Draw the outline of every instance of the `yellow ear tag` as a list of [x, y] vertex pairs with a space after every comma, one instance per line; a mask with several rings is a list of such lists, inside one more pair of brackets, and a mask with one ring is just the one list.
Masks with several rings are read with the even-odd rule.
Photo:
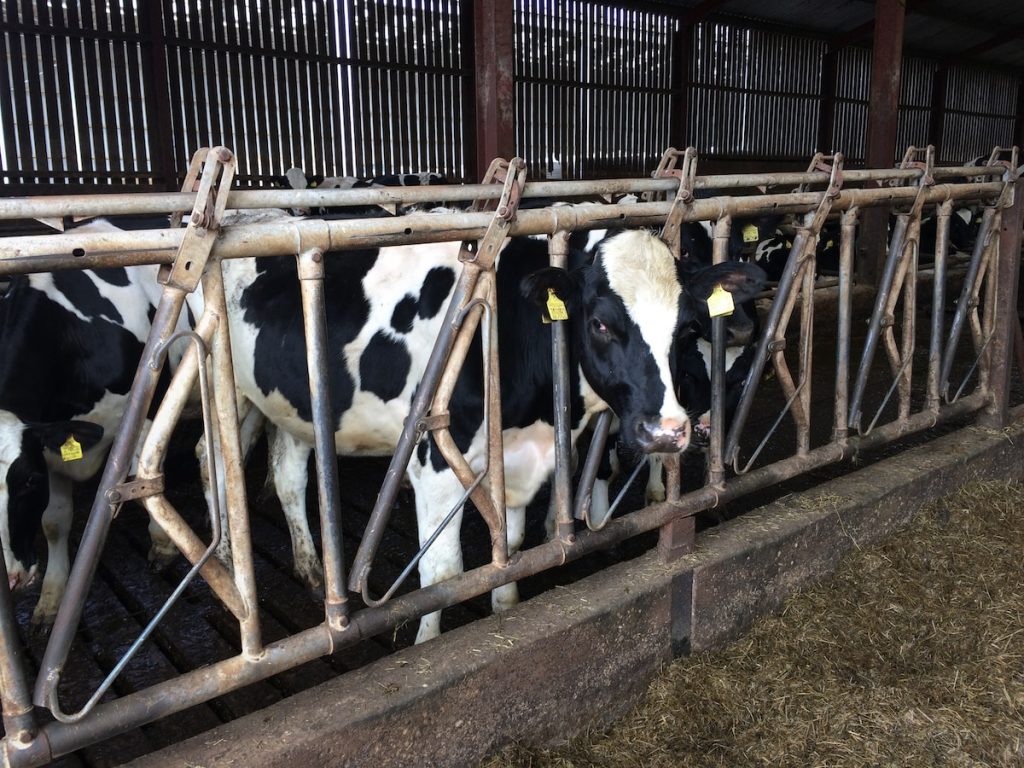
[[550, 319], [554, 321], [561, 321], [568, 320], [568, 315], [566, 307], [564, 303], [555, 293], [554, 289], [548, 287], [548, 298], [546, 304]]
[[734, 303], [731, 293], [725, 290], [720, 284], [716, 284], [714, 289], [707, 300], [710, 318], [731, 315], [734, 310]]
[[60, 448], [61, 457], [64, 462], [78, 460], [83, 458], [83, 453], [81, 445], [73, 435], [69, 435], [66, 441]]
[[744, 243], [752, 243], [757, 242], [759, 238], [759, 234], [757, 226], [753, 224], [749, 224], [743, 227], [742, 234]]

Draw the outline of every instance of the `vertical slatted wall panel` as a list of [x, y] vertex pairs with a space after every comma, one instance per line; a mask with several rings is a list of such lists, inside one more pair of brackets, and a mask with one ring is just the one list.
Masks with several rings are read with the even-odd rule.
[[688, 134], [702, 154], [724, 157], [746, 157], [792, 159], [810, 158], [815, 149], [820, 101], [820, 67], [825, 48], [824, 41], [728, 24], [703, 22], [695, 30]]
[[896, 151], [900, 158], [908, 146], [924, 147], [933, 139], [929, 135], [933, 83], [937, 63], [929, 59], [903, 56], [901, 71], [899, 111]]
[[1015, 75], [1000, 73], [985, 69], [959, 66], [950, 68], [948, 75], [943, 145], [941, 162], [950, 163], [964, 162], [983, 155], [987, 157], [995, 145], [1008, 146], [1012, 143], [1019, 77]]
[[676, 21], [666, 15], [573, 0], [515, 0], [515, 39], [516, 151], [527, 160], [534, 177], [572, 178], [638, 174], [645, 175], [653, 169], [665, 148], [669, 145], [669, 117], [672, 100], [671, 85], [672, 36]]
[[465, 130], [474, 128], [464, 125], [464, 79], [470, 76], [463, 46], [463, 6], [471, 0], [348, 0], [342, 28], [348, 30], [342, 45], [350, 65], [343, 80], [343, 99], [350, 118], [345, 140], [345, 172], [364, 177], [393, 172], [437, 171], [453, 179], [466, 178]]
[[200, 146], [225, 145], [235, 150], [239, 160], [238, 180], [241, 185], [260, 185], [278, 180], [290, 166], [298, 166], [310, 174], [334, 174], [345, 166], [340, 160], [341, 110], [338, 85], [343, 64], [338, 47], [338, 5], [330, 0], [224, 0], [215, 4], [196, 0], [164, 0], [164, 19], [171, 103], [175, 105], [174, 145], [175, 165], [183, 169], [191, 153]]
[[44, 185], [99, 185], [109, 187], [153, 183], [153, 163], [145, 125], [136, 128], [136, 122], [143, 113], [148, 85], [141, 76], [144, 37], [141, 33], [137, 3], [132, 0], [37, 0], [31, 3], [1, 0], [0, 5], [0, 155], [2, 178], [12, 191]]
[[871, 65], [871, 50], [859, 48], [847, 48], [839, 51], [837, 66], [836, 102], [834, 113], [833, 138], [833, 151], [842, 152], [849, 162], [863, 162], [866, 152], [867, 119]]

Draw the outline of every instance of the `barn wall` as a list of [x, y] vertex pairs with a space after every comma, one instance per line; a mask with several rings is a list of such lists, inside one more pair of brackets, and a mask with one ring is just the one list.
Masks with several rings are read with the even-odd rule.
[[[192, 151], [203, 145], [223, 144], [237, 150], [240, 186], [275, 184], [293, 164], [311, 174], [360, 176], [431, 169], [465, 181], [479, 177], [474, 146], [472, 0], [303, 0], [283, 4], [270, 0], [80, 0], [0, 0], [0, 174], [9, 193], [175, 187]], [[694, 144], [703, 159], [746, 170], [759, 161], [803, 166], [816, 149], [843, 152], [853, 164], [864, 160], [871, 51], [848, 47], [835, 51], [835, 88], [823, 87], [823, 57], [830, 55], [828, 38], [771, 28], [743, 19], [689, 21], [681, 8], [633, 7], [604, 0], [514, 0], [516, 150], [529, 162], [532, 177], [572, 178], [648, 174], [666, 146]], [[898, 146], [940, 142], [940, 162], [955, 163], [1013, 143], [1020, 79], [1018, 75], [908, 55], [903, 60]]]

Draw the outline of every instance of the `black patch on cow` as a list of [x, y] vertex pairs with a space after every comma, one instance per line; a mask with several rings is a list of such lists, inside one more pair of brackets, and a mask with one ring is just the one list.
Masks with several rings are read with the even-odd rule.
[[41, 525], [41, 519], [49, 500], [48, 477], [40, 443], [28, 429], [22, 433], [22, 443], [18, 458], [13, 461], [7, 471], [6, 481], [9, 491], [7, 514], [9, 527], [10, 547], [15, 557], [24, 567], [29, 568], [35, 563], [34, 538]]
[[417, 299], [413, 296], [407, 294], [403, 299], [398, 302], [395, 307], [391, 319], [391, 326], [396, 332], [403, 333], [407, 333], [411, 331], [413, 327], [413, 322], [417, 313], [418, 305]]
[[[125, 395], [130, 388], [144, 345], [124, 327], [98, 316], [91, 321], [84, 320], [32, 286], [30, 278], [20, 276], [12, 282], [0, 339], [0, 407], [13, 413], [25, 422], [48, 423], [73, 419], [91, 411], [107, 391]], [[112, 305], [100, 295], [89, 278], [76, 272], [57, 272], [53, 279], [71, 276], [70, 286], [78, 287], [87, 281], [86, 292], [96, 306], [85, 309], [77, 294], [73, 303], [87, 314], [101, 309], [104, 315], [111, 313]], [[67, 292], [73, 289], [64, 281]]]
[[147, 317], [151, 325], [156, 314], [156, 306], [150, 303], [147, 309]]
[[[301, 418], [310, 421], [311, 415], [305, 346], [295, 342], [304, 338], [301, 296], [295, 260], [270, 257], [257, 259], [257, 277], [242, 293], [240, 304], [245, 321], [257, 329], [254, 353], [254, 375], [256, 384], [266, 396], [276, 390], [294, 407]], [[325, 305], [330, 353], [330, 391], [335, 425], [339, 422], [341, 413], [352, 406], [355, 383], [346, 368], [340, 350], [358, 336], [369, 316], [370, 305], [362, 290], [362, 280], [376, 262], [376, 251], [350, 251], [342, 258], [325, 258]]]
[[123, 318], [111, 301], [101, 295], [96, 285], [85, 272], [77, 270], [55, 271], [52, 276], [55, 287], [83, 314], [92, 318], [105, 317], [115, 323], [123, 324]]
[[404, 388], [411, 365], [411, 359], [404, 343], [378, 331], [365, 348], [360, 358], [360, 389], [374, 394], [386, 402], [399, 396]]
[[453, 270], [447, 267], [435, 267], [428, 272], [421, 289], [418, 310], [418, 314], [421, 319], [428, 319], [436, 316], [444, 305], [455, 282], [455, 274]]
[[112, 285], [122, 287], [130, 285], [130, 279], [126, 269], [122, 267], [112, 267], [110, 268], [101, 268], [93, 269], [92, 272], [100, 279]]

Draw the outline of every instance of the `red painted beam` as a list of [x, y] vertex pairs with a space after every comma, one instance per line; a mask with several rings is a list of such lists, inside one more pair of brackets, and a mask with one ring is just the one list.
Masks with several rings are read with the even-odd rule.
[[[873, 38], [872, 63], [866, 156], [866, 166], [872, 168], [892, 168], [895, 160], [899, 110], [900, 79], [906, 0], [876, 0]], [[888, 210], [883, 206], [865, 210], [861, 238], [859, 268], [862, 278], [871, 283], [877, 280], [886, 255]]]
[[474, 0], [473, 7], [474, 50], [476, 79], [475, 86], [476, 149], [477, 171], [475, 178], [480, 180], [492, 160], [497, 157], [509, 159], [515, 155], [514, 30], [513, 0]]

